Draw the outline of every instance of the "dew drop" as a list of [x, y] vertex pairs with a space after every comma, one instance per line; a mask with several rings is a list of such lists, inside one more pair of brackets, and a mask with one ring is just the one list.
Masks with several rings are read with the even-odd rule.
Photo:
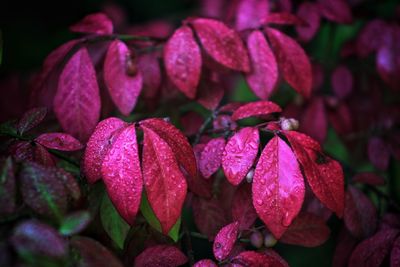
[[284, 227], [288, 227], [291, 223], [291, 220], [289, 216], [289, 212], [287, 211], [286, 211], [282, 219], [282, 224]]
[[263, 204], [263, 200], [259, 199], [257, 201], [256, 199], [256, 203], [259, 205], [262, 205]]

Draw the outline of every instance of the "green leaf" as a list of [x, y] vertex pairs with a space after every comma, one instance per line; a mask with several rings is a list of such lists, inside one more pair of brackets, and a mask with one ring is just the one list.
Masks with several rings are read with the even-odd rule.
[[[143, 193], [142, 198], [140, 209], [142, 214], [145, 218], [148, 223], [159, 232], [162, 232], [160, 223], [156, 216], [155, 215], [148, 201], [147, 197], [145, 193]], [[179, 218], [168, 234], [175, 242], [177, 242], [179, 238], [179, 232], [181, 224], [181, 217], [179, 217]]]
[[125, 240], [130, 228], [129, 224], [120, 216], [107, 194], [108, 193], [104, 193], [100, 209], [100, 216], [102, 224], [105, 230], [109, 236], [116, 244], [122, 250], [124, 247]]
[[65, 236], [70, 236], [78, 233], [85, 229], [86, 227], [89, 223], [91, 219], [90, 213], [87, 211], [78, 211], [71, 214], [64, 218], [62, 223], [59, 229], [60, 234], [64, 235]]
[[335, 158], [343, 162], [348, 164], [350, 160], [350, 156], [346, 146], [343, 143], [333, 128], [329, 128], [326, 140], [324, 146], [324, 150]]

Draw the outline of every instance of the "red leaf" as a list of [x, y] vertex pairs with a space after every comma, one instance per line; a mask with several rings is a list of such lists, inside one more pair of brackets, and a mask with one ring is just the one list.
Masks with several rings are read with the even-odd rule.
[[210, 140], [206, 145], [202, 151], [201, 154], [199, 164], [199, 169], [202, 174], [205, 178], [208, 178], [218, 170], [221, 165], [222, 157], [223, 152], [225, 147], [225, 139], [222, 137], [218, 137], [220, 138], [215, 138]]
[[150, 247], [146, 249], [140, 254], [135, 258], [134, 266], [137, 267], [161, 266], [168, 266], [172, 267], [179, 266], [184, 264], [188, 261], [186, 256], [177, 248], [173, 246], [167, 245], [155, 245], [157, 246]]
[[138, 59], [137, 65], [141, 72], [143, 79], [143, 84], [142, 95], [146, 98], [152, 98], [156, 97], [161, 85], [162, 79], [162, 75], [159, 61], [156, 53], [146, 53], [139, 56]]
[[393, 267], [400, 266], [400, 237], [397, 237], [397, 238], [394, 243], [391, 251], [390, 264], [391, 267]]
[[123, 115], [128, 116], [135, 106], [138, 98], [142, 89], [143, 78], [140, 71], [133, 75], [129, 73], [127, 63], [131, 58], [130, 52], [126, 44], [119, 40], [115, 40], [110, 44], [105, 58], [104, 67], [104, 80], [113, 101]]
[[351, 23], [353, 19], [350, 7], [347, 1], [345, 0], [318, 0], [318, 4], [320, 5], [321, 14], [326, 18], [334, 22], [341, 23]]
[[354, 176], [352, 180], [355, 183], [360, 183], [367, 184], [371, 185], [376, 186], [384, 185], [386, 183], [384, 178], [374, 173], [366, 172], [362, 172], [364, 173], [359, 173]]
[[167, 73], [172, 82], [189, 98], [193, 99], [196, 95], [197, 88], [200, 78], [202, 63], [201, 52], [199, 47], [194, 38], [192, 30], [187, 26], [183, 26], [176, 30], [170, 39], [169, 39], [164, 48], [164, 61]]
[[252, 266], [267, 267], [271, 266], [276, 267], [288, 267], [288, 264], [282, 260], [277, 258], [276, 255], [272, 254], [265, 254], [253, 251], [244, 251], [234, 258], [233, 258], [231, 262], [233, 267]]
[[187, 139], [180, 131], [171, 124], [166, 122], [161, 119], [152, 118], [140, 122], [140, 125], [142, 125], [153, 130], [157, 135], [161, 136], [164, 140], [171, 148], [179, 164], [184, 168], [187, 173], [193, 177], [197, 176], [197, 167], [196, 160], [192, 148]]
[[230, 138], [225, 147], [223, 154], [222, 160], [222, 164], [223, 170], [229, 182], [234, 185], [238, 185], [243, 179], [253, 165], [255, 159], [257, 155], [260, 141], [259, 138], [259, 133], [257, 128], [249, 127], [245, 127], [238, 132]]
[[213, 19], [200, 18], [189, 21], [193, 26], [205, 51], [217, 62], [226, 67], [234, 70], [248, 72], [250, 69], [250, 64], [248, 55], [245, 47], [237, 32], [229, 28], [223, 23]]
[[266, 23], [270, 24], [283, 25], [305, 25], [305, 23], [302, 19], [297, 16], [290, 13], [284, 12], [278, 12], [276, 13], [270, 13], [267, 17], [263, 22]]
[[[187, 181], [189, 190], [198, 196], [206, 198], [211, 198], [212, 194], [213, 179], [204, 179], [204, 177], [202, 177], [200, 172], [199, 171], [195, 177], [193, 177], [189, 175], [186, 176]], [[199, 162], [201, 153], [204, 148], [205, 144], [198, 144], [193, 147], [193, 150], [198, 164]]]
[[276, 54], [279, 68], [282, 73], [283, 77], [287, 82], [291, 86], [299, 93], [306, 97], [309, 97], [311, 93], [312, 81], [312, 73], [310, 61], [301, 46], [291, 38], [281, 32], [271, 28], [267, 28], [267, 34]]
[[298, 164], [294, 154], [290, 147], [279, 137], [275, 136], [265, 147], [256, 166], [252, 187], [253, 197], [253, 204], [259, 216], [273, 234], [275, 238], [279, 239], [290, 225], [299, 212], [304, 200], [305, 188], [303, 178]]
[[17, 127], [18, 133], [22, 135], [23, 134], [28, 131], [40, 124], [40, 122], [42, 122], [45, 117], [47, 113], [47, 108], [43, 107], [39, 108], [35, 108], [31, 109], [24, 113], [23, 117], [19, 120]]
[[230, 224], [223, 227], [218, 233], [215, 238], [213, 245], [213, 252], [217, 260], [221, 261], [222, 260], [226, 259], [230, 253], [236, 241], [239, 231], [239, 224], [238, 222], [234, 222]]
[[314, 193], [319, 200], [330, 209], [336, 213], [340, 218], [343, 214], [344, 204], [344, 178], [342, 168], [338, 162], [322, 154], [321, 148], [317, 142], [308, 136], [294, 131], [285, 131], [284, 134], [288, 139], [294, 151], [298, 161], [299, 161], [303, 168], [304, 173], [311, 188]]
[[348, 266], [348, 262], [353, 250], [359, 241], [349, 233], [345, 227], [342, 227], [341, 231], [340, 231], [337, 243], [333, 257], [332, 264], [333, 267], [346, 267]]
[[63, 151], [74, 151], [82, 149], [84, 147], [80, 142], [70, 135], [69, 134], [61, 133], [44, 133], [46, 134], [42, 134], [36, 138], [35, 137], [35, 142], [36, 142], [47, 148], [52, 149]]
[[363, 194], [360, 190], [350, 185], [349, 184], [346, 194], [344, 214], [344, 221], [346, 226], [349, 231], [354, 237], [361, 238], [369, 237], [375, 231], [377, 224], [377, 211], [374, 205], [367, 196]]
[[389, 147], [381, 138], [377, 137], [373, 137], [369, 139], [368, 146], [368, 156], [372, 164], [377, 168], [381, 170], [385, 170], [388, 168], [390, 156], [390, 152]]
[[327, 116], [323, 99], [320, 97], [314, 97], [311, 101], [301, 117], [300, 126], [300, 130], [310, 136], [317, 140], [318, 142], [323, 143], [327, 135], [328, 125]]
[[322, 244], [328, 240], [330, 234], [330, 230], [323, 219], [313, 214], [309, 213], [301, 213], [293, 222], [286, 231], [282, 237], [279, 241], [283, 243], [303, 246], [306, 247], [314, 247], [318, 246]]
[[263, 20], [268, 17], [269, 9], [269, 0], [241, 0], [237, 7], [236, 22], [236, 30], [241, 31], [247, 29], [253, 29], [257, 28], [261, 26]]
[[99, 91], [95, 71], [86, 48], [82, 48], [72, 56], [65, 66], [60, 76], [57, 92], [54, 101], [54, 111], [63, 129], [77, 138], [82, 141], [86, 141], [94, 129], [99, 119], [100, 113], [100, 100]]
[[242, 119], [250, 117], [264, 116], [269, 115], [272, 113], [281, 112], [281, 108], [276, 104], [272, 102], [268, 101], [258, 101], [254, 102], [251, 102], [240, 107], [236, 110], [234, 112], [232, 115], [232, 119], [236, 121]]
[[83, 170], [86, 177], [89, 183], [93, 183], [100, 179], [101, 179], [101, 166], [105, 155], [109, 148], [110, 148], [114, 133], [119, 129], [127, 125], [126, 123], [119, 119], [111, 117], [100, 122], [96, 127], [94, 131], [87, 144], [84, 156], [83, 163]]
[[101, 13], [96, 13], [85, 16], [80, 22], [79, 22], [69, 27], [70, 31], [75, 32], [84, 33], [105, 34], [112, 34], [113, 32], [113, 26], [112, 22], [105, 14]]
[[217, 266], [212, 260], [206, 259], [202, 259], [204, 260], [201, 260], [197, 262], [192, 266], [194, 267], [217, 267]]
[[201, 83], [200, 84], [198, 95], [196, 101], [204, 107], [210, 110], [215, 110], [218, 106], [222, 99], [224, 95], [224, 90], [223, 85], [219, 82], [214, 81], [210, 79], [211, 78], [205, 79], [203, 78]]
[[274, 55], [271, 49], [262, 32], [258, 31], [253, 31], [248, 37], [247, 41], [247, 45], [249, 52], [251, 63], [252, 68], [250, 72], [246, 74], [246, 80], [253, 92], [261, 99], [268, 99], [274, 90], [276, 86], [278, 78], [278, 68], [276, 60]]
[[297, 16], [302, 19], [305, 23], [305, 25], [300, 25], [296, 26], [296, 30], [298, 34], [299, 39], [304, 42], [308, 42], [309, 41], [314, 37], [318, 30], [320, 26], [320, 15], [318, 6], [316, 4], [309, 2], [303, 2], [299, 7], [297, 11]]
[[267, 249], [266, 251], [265, 249], [265, 253], [268, 257], [268, 262], [270, 265], [268, 266], [279, 267], [289, 267], [289, 265], [278, 253], [271, 249]]
[[139, 154], [136, 136], [135, 125], [133, 124], [121, 130], [116, 136], [114, 141], [106, 153], [102, 164], [101, 171], [106, 188], [111, 200], [120, 214], [128, 223], [132, 225], [136, 216], [140, 204], [143, 184], [143, 180], [140, 165]]
[[378, 232], [374, 235], [358, 244], [351, 256], [348, 267], [353, 267], [364, 266], [375, 267], [379, 267], [382, 263], [385, 258], [389, 253], [390, 249], [392, 245], [399, 233], [399, 230], [395, 229], [386, 229]]
[[142, 128], [144, 133], [143, 160], [143, 175], [147, 196], [150, 204], [156, 216], [160, 222], [163, 233], [167, 234], [179, 218], [186, 195], [187, 189], [186, 181], [179, 167], [173, 151], [170, 147], [167, 142], [162, 139], [156, 132], [142, 124]]
[[235, 192], [232, 202], [232, 219], [239, 222], [239, 229], [242, 230], [250, 229], [256, 220], [258, 216], [253, 206], [252, 199], [251, 188], [250, 184], [246, 183], [240, 186]]
[[331, 78], [331, 82], [333, 90], [340, 100], [341, 99], [345, 98], [351, 94], [353, 87], [353, 78], [352, 74], [346, 66], [342, 65], [336, 68], [333, 73]]

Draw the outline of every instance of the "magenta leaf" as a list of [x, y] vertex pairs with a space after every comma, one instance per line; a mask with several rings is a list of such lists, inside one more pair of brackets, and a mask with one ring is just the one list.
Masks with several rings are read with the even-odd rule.
[[138, 211], [142, 194], [143, 180], [140, 165], [139, 154], [136, 136], [135, 125], [133, 124], [123, 129], [118, 133], [114, 141], [106, 153], [101, 167], [101, 171], [108, 194], [115, 207], [120, 214], [128, 223], [132, 225]]
[[364, 27], [360, 32], [357, 39], [356, 46], [357, 50], [357, 54], [361, 57], [366, 57], [371, 53], [377, 51], [383, 43], [387, 27], [387, 23], [380, 19], [376, 19], [367, 23]]
[[244, 178], [252, 166], [257, 155], [260, 141], [258, 128], [249, 127], [245, 127], [232, 136], [228, 141], [223, 152], [222, 163], [223, 170], [227, 179], [230, 183], [234, 185], [238, 185]]
[[199, 91], [196, 100], [196, 101], [204, 107], [210, 110], [215, 110], [218, 106], [222, 99], [224, 95], [224, 89], [222, 84], [218, 82], [214, 81], [209, 78], [203, 78], [201, 84], [200, 82]]
[[339, 23], [351, 23], [353, 19], [352, 16], [351, 10], [349, 4], [346, 0], [318, 0], [318, 4], [319, 4], [322, 16], [323, 16], [329, 20]]
[[223, 227], [218, 233], [215, 238], [213, 245], [213, 252], [216, 259], [220, 261], [226, 259], [229, 255], [236, 241], [239, 231], [239, 221], [238, 223], [237, 221]]
[[298, 34], [299, 39], [304, 42], [308, 42], [309, 41], [314, 37], [318, 30], [320, 26], [320, 15], [318, 6], [316, 4], [309, 2], [305, 2], [301, 4], [300, 5], [297, 11], [297, 16], [302, 19], [305, 23], [305, 25], [300, 25], [296, 26], [296, 30]]
[[96, 78], [95, 70], [86, 48], [82, 48], [72, 56], [65, 66], [60, 76], [56, 95], [54, 99], [54, 111], [63, 129], [68, 133], [76, 137], [81, 141], [86, 141], [94, 129], [99, 119], [100, 113], [100, 102], [99, 89]]
[[152, 98], [156, 97], [161, 85], [162, 79], [162, 75], [160, 65], [156, 53], [146, 53], [146, 54], [139, 55], [137, 65], [141, 72], [143, 79], [143, 84], [142, 95], [146, 98]]
[[277, 12], [275, 13], [270, 13], [267, 17], [263, 22], [266, 23], [270, 24], [283, 25], [305, 25], [305, 23], [302, 19], [295, 15], [290, 13], [284, 12]]
[[309, 213], [300, 213], [296, 219], [292, 223], [283, 235], [279, 241], [283, 243], [302, 246], [307, 247], [314, 247], [318, 246], [322, 244], [328, 240], [330, 234], [330, 230], [323, 219], [313, 214]]
[[42, 134], [36, 138], [35, 137], [35, 142], [36, 142], [45, 147], [49, 149], [52, 149], [64, 151], [74, 151], [82, 149], [84, 146], [77, 140], [72, 136], [68, 134], [62, 133], [44, 133], [46, 134]]
[[34, 160], [35, 162], [45, 166], [55, 166], [56, 164], [56, 158], [43, 146], [38, 143], [36, 143], [33, 149], [34, 149]]
[[262, 32], [258, 31], [253, 31], [248, 37], [247, 41], [247, 45], [249, 52], [251, 63], [252, 68], [250, 72], [246, 74], [246, 80], [252, 90], [259, 98], [264, 100], [269, 98], [269, 97], [273, 92], [276, 86], [278, 78], [278, 68], [276, 60], [274, 55], [271, 49]]
[[80, 22], [79, 22], [69, 27], [70, 31], [75, 32], [84, 33], [105, 34], [112, 34], [113, 30], [113, 26], [112, 22], [105, 14], [101, 13], [96, 13], [85, 16]]
[[261, 26], [263, 20], [264, 20], [268, 17], [269, 9], [270, 4], [268, 0], [241, 0], [237, 7], [236, 20], [236, 30], [241, 31], [247, 29], [253, 29], [257, 28]]
[[332, 266], [335, 267], [344, 267], [348, 266], [348, 262], [351, 255], [358, 242], [357, 238], [353, 237], [347, 230], [344, 226], [342, 228], [337, 239], [337, 243], [333, 257], [332, 262]]
[[368, 156], [372, 164], [377, 168], [381, 170], [385, 170], [388, 168], [390, 156], [390, 152], [388, 144], [385, 141], [378, 137], [373, 137], [369, 139], [368, 146]]
[[170, 39], [169, 39], [164, 48], [164, 61], [167, 73], [172, 82], [189, 98], [193, 99], [196, 95], [197, 88], [200, 78], [202, 63], [201, 52], [199, 47], [195, 40], [192, 30], [187, 26], [183, 26], [176, 30]]
[[163, 234], [167, 234], [179, 218], [186, 195], [187, 191], [187, 184], [184, 176], [179, 168], [178, 163], [173, 151], [166, 141], [159, 136], [156, 132], [142, 124], [142, 128], [144, 133], [143, 160], [143, 177], [147, 195], [150, 204], [156, 216], [160, 222]]
[[212, 260], [206, 259], [202, 259], [204, 260], [201, 260], [197, 262], [192, 266], [194, 267], [217, 267], [217, 266]]
[[397, 237], [394, 243], [391, 251], [390, 262], [390, 267], [393, 267], [400, 266], [400, 237]]
[[239, 229], [242, 230], [249, 229], [253, 225], [256, 220], [258, 216], [253, 206], [252, 200], [251, 189], [251, 184], [245, 183], [240, 186], [235, 192], [232, 202], [232, 219], [239, 222]]
[[40, 122], [42, 122], [45, 117], [47, 113], [47, 108], [43, 107], [39, 108], [35, 108], [31, 109], [24, 113], [22, 117], [19, 121], [17, 127], [18, 133], [22, 135], [23, 134], [28, 131], [40, 124]]
[[221, 166], [222, 156], [225, 146], [225, 140], [222, 136], [218, 138], [212, 139], [208, 142], [204, 148], [201, 153], [199, 164], [199, 169], [201, 173], [205, 178], [209, 178], [212, 174], [216, 172], [219, 168]]
[[309, 97], [311, 93], [312, 79], [312, 73], [310, 61], [304, 51], [299, 44], [290, 37], [277, 30], [270, 28], [267, 29], [267, 34], [272, 45], [275, 51], [276, 56], [279, 68], [282, 73], [283, 77], [291, 87], [293, 87], [297, 92], [306, 97]]
[[150, 247], [146, 249], [139, 255], [135, 258], [134, 267], [160, 266], [165, 266], [176, 267], [185, 264], [188, 260], [186, 256], [177, 248], [173, 246], [167, 245], [155, 245], [157, 246]]
[[303, 177], [295, 156], [290, 147], [279, 137], [275, 136], [265, 147], [256, 166], [252, 187], [253, 197], [253, 204], [260, 218], [267, 226], [277, 240], [282, 236], [299, 212], [304, 199], [305, 187]]
[[237, 32], [229, 28], [223, 23], [214, 19], [198, 18], [190, 21], [205, 51], [217, 62], [226, 67], [234, 70], [248, 72], [250, 69], [250, 64], [248, 55], [245, 47]]
[[260, 252], [250, 251], [246, 251], [242, 252], [234, 258], [233, 258], [231, 262], [233, 267], [250, 266], [258, 266], [263, 267], [265, 266], [288, 267], [288, 264], [282, 260], [278, 259], [275, 255], [264, 254]]
[[331, 78], [331, 82], [333, 90], [338, 98], [342, 99], [345, 98], [351, 94], [353, 87], [353, 78], [352, 74], [346, 66], [342, 65], [336, 68], [332, 74]]
[[376, 186], [384, 185], [386, 183], [384, 178], [374, 173], [368, 172], [363, 172], [355, 175], [352, 180], [355, 183], [360, 183], [367, 184], [371, 185]]
[[83, 161], [83, 170], [86, 177], [89, 183], [93, 183], [102, 178], [101, 171], [101, 166], [105, 155], [112, 143], [114, 134], [121, 128], [128, 125], [120, 119], [111, 117], [100, 122], [96, 127], [92, 135], [87, 143]]
[[307, 107], [302, 115], [300, 122], [300, 130], [306, 134], [317, 140], [318, 142], [323, 143], [327, 135], [328, 128], [328, 124], [326, 111], [324, 103], [322, 97], [316, 97], [311, 99], [311, 101]]
[[128, 116], [135, 106], [138, 98], [142, 89], [142, 85], [143, 81], [141, 72], [139, 71], [133, 74], [128, 71], [128, 62], [131, 62], [131, 54], [128, 48], [124, 42], [115, 39], [110, 45], [107, 52], [104, 63], [104, 80], [113, 101], [119, 110], [123, 115]]
[[234, 121], [250, 117], [254, 117], [265, 116], [269, 115], [273, 113], [281, 112], [281, 108], [276, 104], [270, 101], [258, 101], [254, 102], [251, 102], [240, 107], [232, 113], [232, 118]]

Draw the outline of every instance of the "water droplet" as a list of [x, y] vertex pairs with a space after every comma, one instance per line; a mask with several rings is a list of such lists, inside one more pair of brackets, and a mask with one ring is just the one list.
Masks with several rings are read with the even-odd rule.
[[266, 181], [263, 177], [260, 181], [261, 184], [264, 185], [266, 184]]
[[221, 243], [217, 242], [215, 244], [215, 248], [218, 249], [220, 249], [222, 247]]
[[289, 212], [287, 211], [286, 211], [282, 219], [282, 224], [284, 227], [288, 227], [291, 223], [291, 220], [289, 216]]
[[256, 199], [256, 203], [259, 205], [262, 205], [263, 204], [263, 200], [259, 199], [257, 201]]

